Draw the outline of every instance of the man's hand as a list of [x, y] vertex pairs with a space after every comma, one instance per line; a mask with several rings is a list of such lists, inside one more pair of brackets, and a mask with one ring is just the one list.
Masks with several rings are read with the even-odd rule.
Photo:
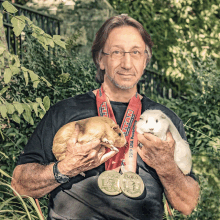
[[166, 172], [171, 170], [175, 162], [174, 161], [174, 156], [175, 142], [170, 132], [168, 132], [167, 135], [167, 140], [163, 141], [159, 138], [150, 133], [138, 134], [138, 140], [143, 146], [142, 148], [138, 148], [138, 153], [144, 162], [148, 165], [156, 170], [156, 171], [161, 173]]
[[61, 173], [67, 175], [71, 177], [75, 176], [82, 172], [93, 169], [93, 168], [97, 167], [112, 157], [118, 152], [114, 151], [111, 151], [105, 154], [105, 148], [104, 146], [100, 144], [100, 140], [93, 140], [87, 143], [82, 145], [78, 143], [77, 143], [79, 131], [79, 127], [80, 126], [76, 125], [75, 130], [72, 136], [67, 142], [66, 157], [58, 164], [58, 168]]
[[165, 141], [160, 140], [159, 138], [149, 133], [144, 133], [144, 135], [138, 134], [138, 138], [139, 142], [143, 144], [143, 148], [138, 148], [138, 152], [144, 162], [151, 167], [155, 169], [157, 173], [164, 188], [165, 195], [172, 207], [186, 215], [188, 215], [192, 212], [196, 205], [198, 201], [199, 191], [199, 187], [197, 182], [192, 178], [183, 174], [176, 164], [174, 160], [174, 156], [175, 142], [172, 137], [172, 135], [169, 131], [167, 134], [167, 140]]

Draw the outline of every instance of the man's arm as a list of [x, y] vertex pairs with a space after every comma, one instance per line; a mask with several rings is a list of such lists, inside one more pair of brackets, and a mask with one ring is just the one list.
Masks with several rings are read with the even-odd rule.
[[[105, 147], [101, 146], [99, 140], [94, 140], [88, 143], [81, 145], [77, 142], [77, 138], [79, 133], [79, 129], [78, 125], [77, 125], [73, 135], [68, 141], [67, 144], [66, 156], [63, 160], [58, 163], [58, 170], [63, 174], [73, 177], [84, 171], [90, 170], [98, 166], [106, 161], [118, 152], [112, 151], [105, 154]], [[36, 163], [27, 163], [29, 164], [18, 165], [14, 170], [11, 184], [14, 189], [21, 195], [30, 196], [34, 198], [39, 198], [47, 194], [60, 185], [55, 179], [53, 172], [53, 167], [54, 163], [47, 165], [43, 165]]]
[[191, 213], [197, 204], [199, 195], [199, 186], [197, 182], [192, 178], [183, 174], [176, 164], [174, 160], [174, 155], [175, 143], [170, 132], [168, 132], [167, 137], [167, 141], [162, 141], [157, 137], [151, 134], [147, 133], [143, 135], [138, 134], [138, 139], [143, 145], [142, 149], [138, 148], [138, 152], [141, 157], [146, 164], [155, 169], [159, 177], [161, 182], [164, 187], [164, 191], [167, 198], [172, 207], [186, 215], [192, 214]]

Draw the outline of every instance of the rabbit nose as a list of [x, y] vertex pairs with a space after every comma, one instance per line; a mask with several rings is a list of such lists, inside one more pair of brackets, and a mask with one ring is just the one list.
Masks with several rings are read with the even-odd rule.
[[149, 128], [150, 131], [153, 131], [155, 129], [153, 128]]

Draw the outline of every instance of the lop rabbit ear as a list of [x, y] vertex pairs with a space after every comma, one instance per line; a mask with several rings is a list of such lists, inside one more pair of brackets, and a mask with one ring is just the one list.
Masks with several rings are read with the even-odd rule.
[[166, 115], [164, 114], [162, 114], [161, 117], [162, 119], [166, 119]]

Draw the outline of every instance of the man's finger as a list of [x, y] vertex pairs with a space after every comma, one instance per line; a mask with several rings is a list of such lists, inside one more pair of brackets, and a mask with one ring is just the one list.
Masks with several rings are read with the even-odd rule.
[[97, 152], [100, 148], [102, 146], [100, 145], [101, 141], [98, 139], [94, 139], [92, 140], [87, 143], [83, 145], [83, 147], [85, 151], [89, 151], [89, 150], [97, 148]]
[[137, 134], [138, 141], [142, 143], [144, 146], [144, 144], [150, 146], [150, 140], [145, 138], [145, 136], [140, 134]]
[[170, 131], [168, 131], [167, 134], [167, 142], [171, 144], [172, 147], [175, 143], [175, 140], [174, 140]]
[[150, 141], [154, 141], [155, 140], [159, 138], [154, 135], [150, 133], [144, 133], [143, 135], [146, 139]]
[[101, 164], [105, 162], [119, 152], [114, 151], [111, 151], [103, 155], [100, 161], [100, 165]]

